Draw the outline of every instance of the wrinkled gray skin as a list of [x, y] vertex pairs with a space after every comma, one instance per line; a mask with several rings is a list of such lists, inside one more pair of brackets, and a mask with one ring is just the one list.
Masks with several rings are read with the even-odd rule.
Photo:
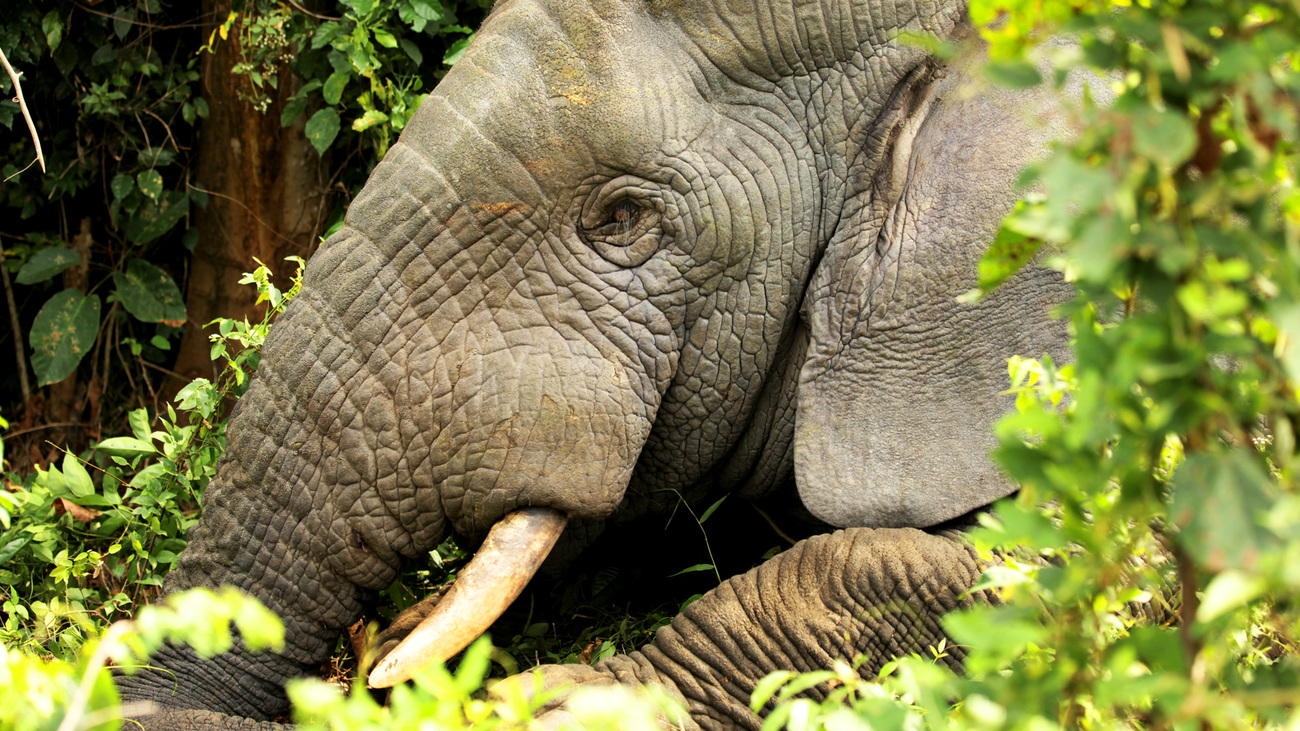
[[424, 557], [451, 528], [474, 538], [519, 505], [553, 506], [586, 528], [651, 512], [680, 492], [693, 501], [723, 490], [758, 497], [795, 478], [805, 506], [829, 524], [853, 529], [811, 540], [699, 600], [645, 651], [587, 668], [552, 669], [556, 679], [658, 681], [685, 700], [703, 728], [756, 726], [746, 702], [754, 681], [773, 668], [806, 669], [868, 651], [879, 662], [938, 641], [937, 619], [979, 574], [970, 552], [949, 538], [917, 531], [961, 515], [1012, 491], [989, 462], [990, 424], [1003, 411], [1006, 356], [1066, 352], [1064, 329], [1046, 316], [1050, 305], [1069, 296], [1058, 274], [1034, 267], [976, 306], [954, 301], [974, 283], [975, 263], [1011, 201], [1015, 173], [1044, 143], [1033, 100], [973, 86], [919, 48], [891, 40], [902, 30], [953, 38], [969, 35], [962, 3], [846, 0], [756, 3], [653, 0], [511, 0], [498, 5], [468, 52], [423, 105], [348, 212], [347, 226], [324, 244], [307, 267], [304, 286], [268, 338], [261, 367], [229, 430], [229, 447], [168, 590], [231, 583], [255, 595], [285, 619], [289, 643], [280, 655], [233, 653], [202, 664], [186, 650], [169, 648], [157, 662], [169, 670], [120, 680], [127, 699], [154, 699], [170, 711], [149, 725], [231, 727], [284, 712], [282, 682], [316, 667], [362, 610], [363, 594], [391, 584], [403, 559]]

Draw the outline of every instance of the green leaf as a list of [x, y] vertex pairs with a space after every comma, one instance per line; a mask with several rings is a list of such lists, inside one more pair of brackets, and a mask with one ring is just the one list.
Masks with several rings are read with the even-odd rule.
[[835, 673], [831, 671], [810, 671], [799, 674], [781, 689], [779, 697], [783, 700], [787, 699], [834, 679]]
[[30, 342], [32, 349], [31, 362], [38, 379], [38, 386], [61, 381], [73, 372], [84, 355], [88, 353], [96, 338], [100, 319], [100, 301], [97, 295], [88, 296], [74, 288], [68, 288], [50, 298], [37, 315], [30, 331]]
[[126, 222], [126, 234], [131, 241], [143, 245], [166, 233], [189, 212], [189, 197], [183, 193], [170, 191], [163, 194], [163, 200], [157, 203], [147, 202]]
[[41, 250], [31, 257], [19, 271], [16, 277], [16, 281], [21, 284], [33, 284], [46, 281], [70, 267], [80, 262], [80, 256], [70, 249], [65, 247], [50, 247]]
[[342, 26], [336, 21], [327, 21], [319, 26], [313, 35], [311, 45], [312, 50], [319, 50], [327, 45], [340, 34]]
[[414, 63], [418, 66], [423, 64], [423, 54], [416, 45], [403, 37], [399, 43], [402, 50], [411, 58]]
[[1042, 76], [1035, 67], [1028, 62], [1015, 60], [1006, 60], [1002, 61], [989, 61], [984, 68], [984, 72], [987, 78], [997, 84], [1008, 88], [1019, 89], [1035, 86], [1042, 82]]
[[993, 565], [988, 567], [974, 585], [967, 590], [968, 595], [987, 589], [1008, 587], [1017, 585], [1034, 583], [1034, 579], [1023, 572], [1006, 566]]
[[698, 521], [702, 525], [716, 510], [723, 502], [727, 496], [725, 495], [719, 499], [703, 512]]
[[135, 187], [135, 181], [131, 176], [124, 173], [116, 174], [109, 185], [116, 201], [123, 199], [133, 191]]
[[1292, 302], [1275, 303], [1271, 314], [1276, 325], [1286, 336], [1281, 353], [1281, 360], [1289, 376], [1293, 383], [1300, 383], [1300, 303]]
[[24, 532], [4, 545], [0, 550], [0, 566], [6, 563], [33, 539], [33, 534]]
[[95, 492], [93, 481], [79, 459], [69, 452], [64, 455], [62, 462], [62, 471], [69, 490], [75, 497], [83, 497], [91, 495]]
[[437, 0], [410, 0], [409, 6], [413, 14], [417, 17], [426, 21], [436, 21], [441, 20], [444, 16], [444, 12], [440, 4]]
[[322, 96], [327, 103], [333, 105], [339, 104], [343, 91], [351, 77], [351, 71], [335, 71], [327, 79], [322, 89]]
[[340, 0], [341, 3], [354, 11], [359, 16], [364, 16], [372, 11], [376, 3], [376, 0]]
[[388, 115], [377, 110], [372, 109], [366, 111], [362, 116], [354, 121], [352, 125], [352, 129], [359, 132], [388, 120]]
[[134, 2], [119, 7], [113, 16], [113, 23], [114, 31], [119, 40], [124, 39], [126, 35], [130, 32], [131, 27], [134, 23], [136, 7]]
[[147, 410], [142, 408], [130, 411], [128, 415], [128, 421], [133, 434], [139, 439], [147, 442], [152, 439], [149, 417]]
[[397, 40], [392, 34], [382, 30], [375, 29], [372, 32], [377, 43], [382, 46], [391, 49], [397, 48], [398, 44]]
[[164, 147], [150, 147], [140, 150], [138, 157], [138, 161], [141, 166], [151, 168], [164, 167], [171, 164], [175, 159], [175, 152]]
[[1183, 114], [1146, 108], [1132, 117], [1133, 129], [1133, 150], [1143, 156], [1171, 167], [1177, 167], [1189, 158], [1196, 148], [1196, 131], [1191, 121]]
[[60, 46], [63, 33], [63, 27], [57, 11], [52, 10], [44, 15], [41, 23], [47, 42], [50, 51], [53, 52]]
[[144, 195], [153, 201], [157, 202], [161, 195], [163, 182], [162, 177], [155, 169], [149, 169], [141, 172], [137, 176], [137, 182]]
[[305, 97], [295, 97], [286, 103], [281, 113], [281, 123], [282, 127], [288, 127], [293, 125], [296, 121], [305, 111], [307, 100]]
[[1176, 472], [1173, 479], [1174, 492], [1168, 516], [1180, 529], [1178, 541], [1200, 566], [1212, 572], [1235, 569], [1249, 572], [1255, 568], [1261, 556], [1277, 548], [1279, 540], [1260, 523], [1274, 500], [1275, 487], [1262, 466], [1247, 452], [1237, 449], [1221, 454], [1197, 454], [1189, 456]]
[[161, 322], [174, 326], [182, 326], [186, 318], [185, 305], [177, 286], [167, 273], [142, 259], [133, 259], [128, 262], [126, 272], [113, 272], [117, 298], [129, 313], [144, 322]]
[[463, 56], [476, 34], [472, 34], [455, 42], [448, 49], [443, 58], [443, 63], [449, 67], [454, 66]]
[[138, 456], [155, 454], [157, 451], [151, 443], [132, 437], [123, 436], [114, 437], [100, 441], [94, 448], [107, 454], [128, 458], [138, 457]]
[[771, 672], [756, 683], [750, 699], [750, 707], [755, 713], [759, 713], [780, 687], [796, 675], [793, 671], [782, 671]]
[[[978, 263], [977, 292], [982, 295], [992, 291], [1016, 274], [1037, 255], [1043, 245], [1042, 239], [1029, 237], [1006, 226], [999, 229], [994, 240]], [[1024, 202], [1017, 202], [1018, 209], [1023, 209]]]
[[306, 124], [306, 134], [319, 155], [323, 156], [324, 151], [330, 146], [338, 134], [340, 123], [338, 114], [333, 108], [325, 108], [316, 112]]
[[704, 563], [694, 565], [677, 572], [668, 576], [673, 577], [688, 573], [704, 571], [711, 571], [715, 568], [713, 564]]
[[975, 676], [1000, 670], [1023, 653], [1030, 643], [1041, 645], [1049, 635], [1035, 611], [1025, 607], [1006, 605], [998, 607], [979, 606], [945, 615], [940, 622], [953, 640], [970, 648], [965, 668]]
[[1261, 577], [1248, 575], [1239, 571], [1227, 570], [1214, 577], [1206, 588], [1201, 602], [1197, 608], [1196, 622], [1208, 622], [1226, 613], [1246, 604], [1260, 595], [1267, 589], [1267, 581]]

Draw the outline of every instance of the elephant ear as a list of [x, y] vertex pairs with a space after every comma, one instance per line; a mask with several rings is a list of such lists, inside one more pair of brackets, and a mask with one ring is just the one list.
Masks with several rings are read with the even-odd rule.
[[1013, 492], [1015, 488], [996, 468], [988, 455], [996, 442], [990, 427], [1013, 404], [1008, 389], [1006, 359], [1013, 354], [1067, 356], [1065, 324], [1048, 316], [1051, 307], [1072, 295], [1059, 273], [1033, 265], [978, 304], [959, 304], [957, 297], [975, 286], [978, 261], [1016, 197], [1015, 181], [1023, 165], [1042, 154], [1053, 129], [1046, 92], [1009, 92], [988, 88], [953, 71], [937, 73], [921, 69], [899, 87], [849, 179], [855, 193], [811, 279], [802, 312], [810, 334], [810, 346], [799, 379], [795, 440], [795, 474], [803, 502], [814, 515], [836, 526], [925, 527], [954, 518]]

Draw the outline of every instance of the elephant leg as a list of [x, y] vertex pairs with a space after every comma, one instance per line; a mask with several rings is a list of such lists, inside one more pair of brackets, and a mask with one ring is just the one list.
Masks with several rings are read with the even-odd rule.
[[[594, 666], [544, 666], [542, 688], [616, 683], [661, 685], [684, 702], [691, 716], [688, 726], [704, 729], [760, 728], [761, 720], [748, 706], [756, 682], [777, 670], [811, 671], [829, 668], [834, 660], [868, 656], [860, 671], [864, 677], [874, 677], [886, 662], [903, 654], [928, 652], [945, 638], [939, 619], [948, 611], [997, 600], [986, 592], [964, 595], [983, 572], [972, 549], [947, 537], [910, 529], [856, 529], [810, 538], [742, 576], [731, 578], [686, 609], [643, 650], [602, 660]], [[525, 674], [496, 689], [496, 693], [527, 692], [534, 682]], [[965, 654], [963, 648], [950, 645], [942, 662], [959, 671]], [[562, 697], [552, 707], [563, 715]], [[809, 691], [816, 697], [823, 689]]]
[[130, 729], [169, 731], [292, 731], [294, 726], [267, 721], [262, 721], [210, 711], [186, 709], [182, 710], [168, 710], [146, 715], [133, 715], [123, 724], [123, 728]]

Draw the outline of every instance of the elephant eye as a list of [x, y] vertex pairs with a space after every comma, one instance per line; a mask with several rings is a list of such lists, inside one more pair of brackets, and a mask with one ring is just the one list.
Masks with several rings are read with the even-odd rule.
[[623, 200], [609, 209], [606, 219], [603, 224], [598, 227], [595, 232], [607, 236], [625, 235], [632, 229], [641, 217], [643, 209], [630, 200]]
[[578, 237], [610, 263], [625, 267], [638, 266], [654, 255], [666, 240], [664, 227], [665, 207], [663, 199], [642, 182], [629, 178], [618, 180], [593, 194], [583, 206], [576, 223]]

